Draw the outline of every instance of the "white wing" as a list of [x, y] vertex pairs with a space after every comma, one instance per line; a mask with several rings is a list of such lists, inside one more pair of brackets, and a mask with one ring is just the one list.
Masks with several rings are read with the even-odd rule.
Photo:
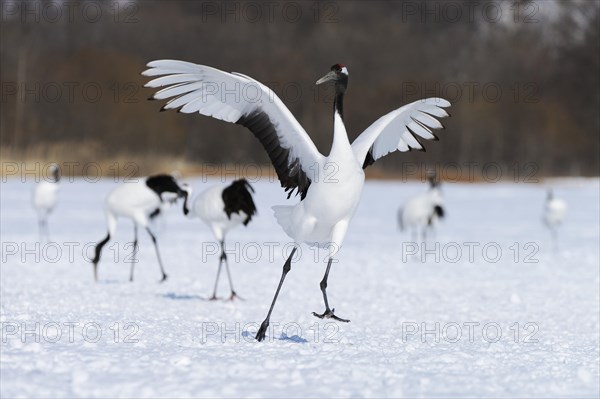
[[259, 82], [247, 76], [237, 73], [228, 73], [211, 67], [175, 60], [158, 60], [146, 64], [149, 68], [141, 74], [148, 76], [161, 76], [148, 82], [145, 86], [153, 88], [168, 86], [154, 94], [153, 99], [170, 99], [162, 110], [176, 109], [184, 113], [198, 113], [218, 119], [245, 126], [259, 139], [269, 156], [289, 199], [295, 188], [304, 198], [311, 182], [315, 163], [319, 163], [323, 158], [306, 132], [283, 103], [273, 91]]
[[413, 149], [425, 151], [418, 137], [429, 140], [437, 140], [437, 136], [431, 130], [444, 127], [436, 118], [442, 118], [450, 115], [442, 108], [450, 106], [449, 102], [440, 98], [429, 98], [424, 100], [419, 100], [397, 109], [381, 117], [366, 129], [352, 144], [352, 148], [357, 159], [363, 163], [364, 169], [378, 159], [395, 150], [405, 152]]

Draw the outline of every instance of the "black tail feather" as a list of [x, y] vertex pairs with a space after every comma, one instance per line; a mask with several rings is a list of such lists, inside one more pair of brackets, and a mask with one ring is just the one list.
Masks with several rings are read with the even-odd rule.
[[251, 220], [253, 215], [257, 213], [256, 207], [251, 194], [254, 193], [254, 189], [246, 179], [239, 179], [234, 182], [223, 190], [222, 197], [225, 204], [224, 210], [230, 219], [232, 213], [238, 213], [242, 210], [247, 216], [243, 223], [246, 226]]

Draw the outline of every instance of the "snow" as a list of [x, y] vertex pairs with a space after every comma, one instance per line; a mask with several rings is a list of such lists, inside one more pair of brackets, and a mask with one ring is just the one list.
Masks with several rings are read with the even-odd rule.
[[[93, 283], [91, 264], [83, 258], [84, 246], [90, 255], [94, 244], [106, 234], [102, 203], [115, 181], [61, 180], [60, 200], [48, 223], [53, 243], [36, 247], [38, 236], [36, 218], [30, 201], [33, 182], [12, 180], [1, 183], [1, 323], [0, 392], [2, 397], [489, 397], [599, 397], [600, 180], [596, 179], [569, 179], [553, 181], [554, 193], [570, 205], [565, 222], [560, 228], [558, 250], [553, 247], [549, 231], [541, 224], [547, 184], [504, 183], [488, 184], [447, 183], [442, 186], [447, 215], [426, 247], [418, 247], [396, 229], [396, 211], [408, 198], [427, 189], [427, 183], [369, 181], [337, 262], [333, 265], [327, 291], [338, 316], [352, 320], [346, 324], [317, 319], [310, 313], [324, 310], [319, 284], [325, 269], [324, 255], [304, 247], [286, 280], [272, 318], [266, 342], [258, 343], [251, 338], [268, 310], [290, 242], [274, 220], [270, 206], [289, 203], [277, 182], [255, 182], [258, 215], [249, 226], [232, 231], [227, 240], [235, 290], [245, 301], [209, 301], [217, 268], [216, 244], [208, 228], [198, 220], [185, 219], [177, 205], [156, 225], [160, 248], [169, 280], [159, 285], [160, 274], [150, 239], [142, 231], [135, 282], [129, 283], [128, 257], [134, 232], [129, 221], [121, 220], [115, 241], [107, 245], [99, 266], [100, 283]], [[215, 182], [189, 179], [196, 193]], [[226, 275], [222, 272], [219, 296], [229, 296]]]

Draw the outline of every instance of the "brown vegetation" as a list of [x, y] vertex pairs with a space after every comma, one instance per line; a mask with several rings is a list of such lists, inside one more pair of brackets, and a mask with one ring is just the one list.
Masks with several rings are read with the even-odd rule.
[[[141, 174], [180, 168], [195, 170], [203, 163], [236, 164], [254, 162], [263, 165], [269, 160], [257, 141], [242, 128], [203, 117], [158, 111], [162, 104], [146, 100], [152, 92], [142, 87], [146, 80], [140, 74], [149, 60], [164, 58], [184, 59], [250, 75], [274, 88], [325, 154], [329, 149], [332, 128], [330, 96], [313, 84], [333, 63], [345, 63], [350, 70], [350, 85], [346, 102], [348, 130], [352, 138], [383, 113], [425, 96], [438, 95], [455, 100], [440, 141], [427, 145], [427, 152], [388, 156], [375, 164], [370, 176], [395, 176], [405, 162], [433, 164], [494, 162], [509, 170], [515, 166], [536, 163], [539, 175], [599, 175], [600, 119], [599, 3], [592, 1], [519, 3], [521, 13], [515, 16], [512, 2], [495, 2], [506, 15], [500, 22], [486, 19], [479, 5], [470, 19], [462, 2], [449, 2], [461, 7], [464, 16], [455, 22], [442, 12], [444, 2], [295, 2], [302, 15], [296, 22], [282, 16], [283, 2], [276, 8], [271, 22], [265, 15], [255, 23], [241, 2], [234, 2], [232, 14], [223, 14], [224, 2], [196, 1], [121, 2], [120, 12], [114, 12], [114, 2], [96, 3], [102, 7], [102, 19], [92, 23], [81, 16], [82, 1], [71, 22], [66, 14], [54, 22], [40, 13], [40, 20], [19, 10], [3, 13], [1, 31], [2, 55], [0, 69], [2, 88], [0, 127], [3, 161], [39, 160], [93, 162], [133, 161], [139, 164]], [[407, 6], [433, 9], [435, 14], [409, 13]]]

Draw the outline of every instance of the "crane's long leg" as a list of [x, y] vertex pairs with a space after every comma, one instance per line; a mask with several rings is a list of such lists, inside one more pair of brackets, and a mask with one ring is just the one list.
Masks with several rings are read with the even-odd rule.
[[225, 245], [224, 241], [225, 240], [221, 241], [221, 246], [222, 250], [221, 259], [225, 262], [226, 270], [231, 291], [230, 300], [234, 300], [236, 298], [242, 299], [242, 298], [238, 296], [233, 287], [231, 275], [229, 267], [228, 262], [227, 256], [225, 252]]
[[290, 255], [284, 264], [281, 278], [268, 313], [265, 319], [262, 323], [255, 337], [256, 340], [260, 342], [265, 339], [266, 331], [269, 325], [270, 317], [282, 286], [284, 281], [287, 274], [291, 269], [291, 260], [296, 251], [297, 247], [294, 247]]
[[50, 242], [50, 236], [48, 226], [48, 212], [43, 211], [39, 211], [38, 214], [38, 222], [40, 239], [40, 243], [42, 244], [48, 242]]
[[110, 233], [108, 233], [106, 237], [96, 245], [95, 250], [95, 255], [93, 260], [93, 264], [94, 280], [98, 282], [98, 275], [97, 273], [98, 263], [100, 259], [103, 246], [110, 240]]
[[134, 268], [136, 261], [136, 256], [138, 248], [138, 228], [137, 224], [134, 223], [134, 240], [132, 256], [130, 272], [130, 282], [133, 282], [134, 272]]
[[340, 318], [335, 315], [334, 312], [335, 309], [330, 309], [329, 305], [326, 291], [328, 278], [333, 258], [329, 258], [325, 274], [321, 282], [320, 283], [320, 287], [322, 292], [325, 305], [326, 308], [324, 313], [320, 314], [313, 312], [313, 315], [321, 319], [326, 318], [331, 318], [338, 321], [343, 322], [349, 322], [350, 320]]
[[39, 235], [40, 239], [40, 243], [41, 245], [44, 241], [44, 220], [42, 216], [39, 216], [38, 219]]
[[429, 224], [427, 228], [428, 228], [429, 234], [429, 238], [430, 236], [431, 240], [435, 242], [437, 236], [434, 224]]
[[558, 252], [558, 237], [557, 228], [554, 226], [555, 227], [551, 227], [551, 232], [553, 244], [553, 248], [555, 252]]
[[159, 249], [157, 243], [156, 237], [154, 235], [148, 227], [146, 227], [146, 229], [152, 240], [154, 245], [158, 261], [162, 275], [162, 280], [161, 278], [160, 282], [164, 282], [167, 278], [167, 276], [164, 270], [161, 259]]
[[51, 242], [50, 234], [49, 230], [48, 219], [48, 214], [46, 214], [46, 216], [44, 218], [44, 229], [46, 237], [47, 242]]
[[214, 286], [213, 294], [211, 298], [208, 299], [210, 300], [214, 300], [218, 299], [216, 295], [219, 279], [223, 261], [224, 250], [222, 253], [219, 259], [219, 264], [216, 278]]

